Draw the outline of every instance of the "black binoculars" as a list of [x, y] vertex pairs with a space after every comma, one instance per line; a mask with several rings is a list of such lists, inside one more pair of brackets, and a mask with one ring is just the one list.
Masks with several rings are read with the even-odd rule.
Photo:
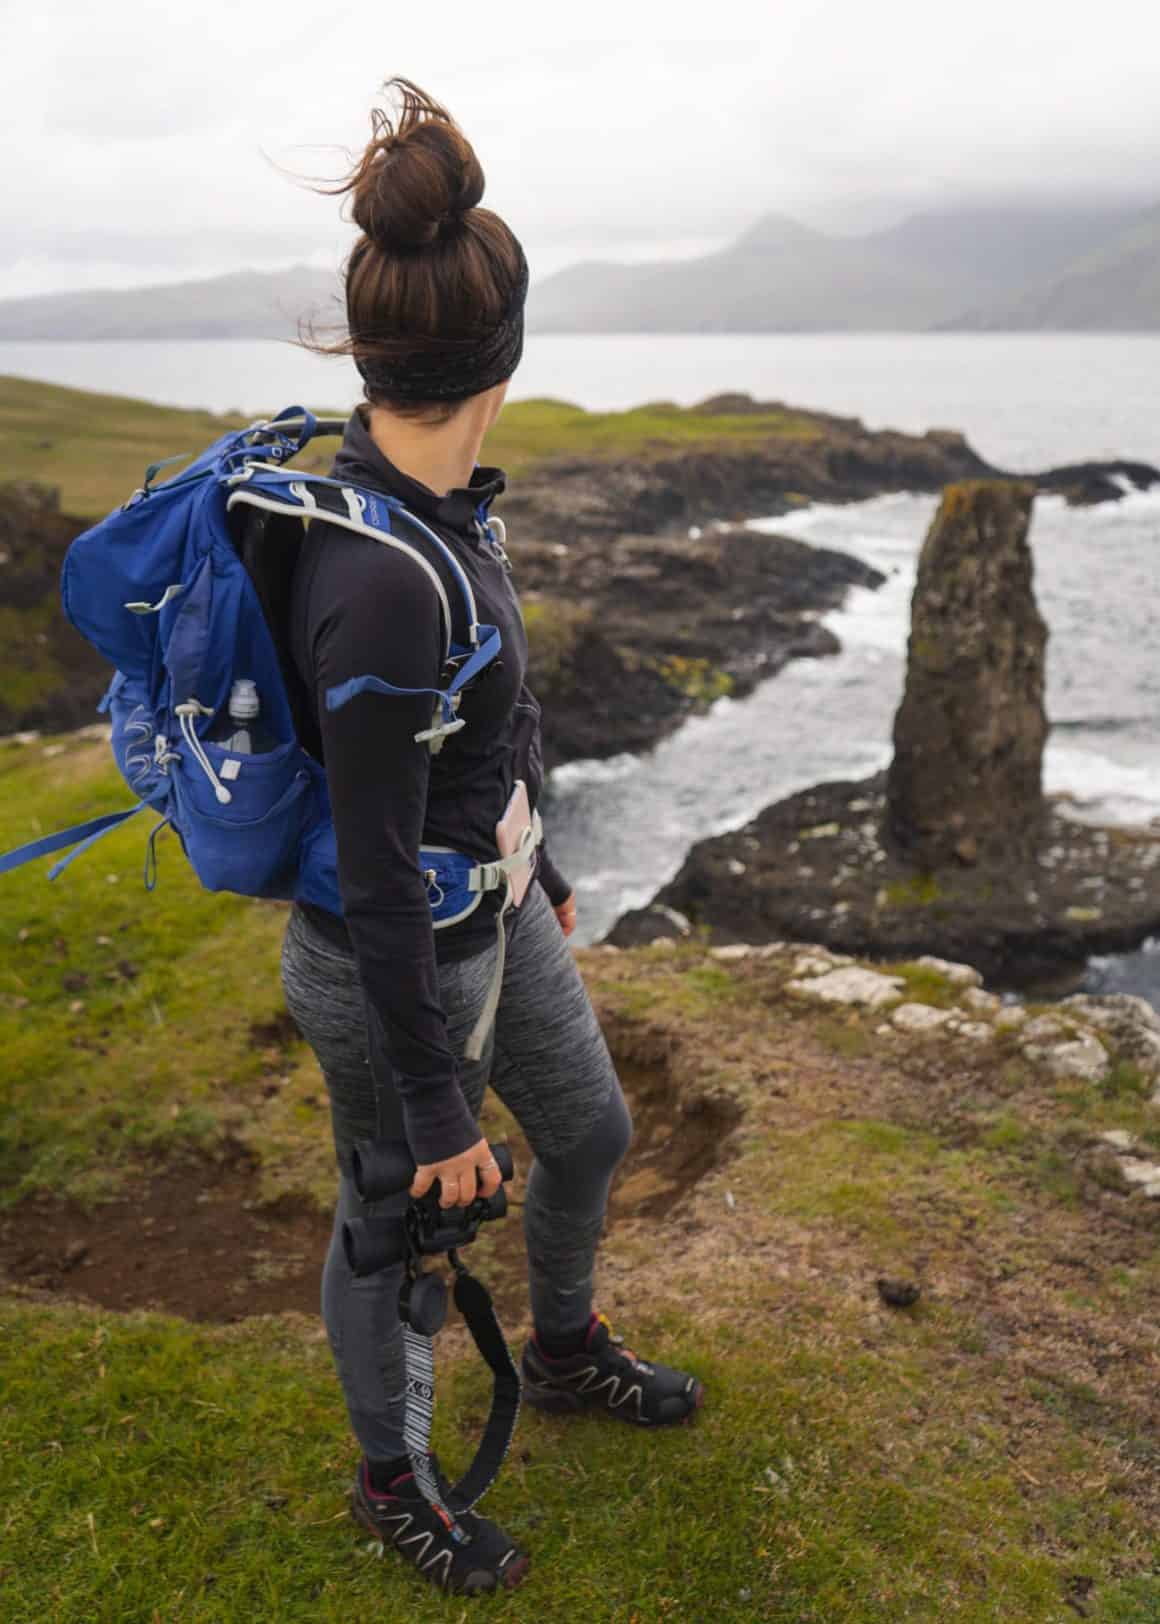
[[[344, 1223], [342, 1237], [346, 1258], [354, 1274], [361, 1277], [423, 1255], [435, 1255], [453, 1251], [473, 1241], [481, 1224], [503, 1217], [508, 1209], [504, 1184], [512, 1179], [514, 1170], [510, 1148], [502, 1143], [491, 1146], [503, 1182], [491, 1197], [478, 1196], [465, 1206], [444, 1209], [439, 1206], [440, 1185], [437, 1179], [425, 1195], [412, 1200], [403, 1216], [392, 1218], [357, 1218]], [[417, 1167], [404, 1143], [365, 1140], [354, 1147], [352, 1155], [353, 1182], [363, 1201], [377, 1201], [409, 1189]]]

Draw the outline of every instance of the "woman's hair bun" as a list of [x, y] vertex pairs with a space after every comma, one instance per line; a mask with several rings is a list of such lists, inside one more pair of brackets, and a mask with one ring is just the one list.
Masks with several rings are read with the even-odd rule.
[[389, 253], [421, 249], [457, 227], [468, 212], [479, 204], [484, 191], [484, 173], [468, 140], [448, 112], [407, 79], [394, 78], [383, 89], [396, 95], [400, 106], [395, 114], [376, 107], [371, 113], [372, 138], [347, 183], [354, 222], [380, 248]]

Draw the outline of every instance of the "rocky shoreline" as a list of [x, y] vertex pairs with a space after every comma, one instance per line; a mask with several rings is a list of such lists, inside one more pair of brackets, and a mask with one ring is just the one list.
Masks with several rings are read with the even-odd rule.
[[886, 774], [817, 785], [770, 806], [741, 828], [694, 844], [677, 876], [646, 907], [624, 915], [607, 939], [619, 946], [686, 935], [691, 927], [703, 927], [712, 943], [811, 940], [833, 951], [891, 962], [929, 954], [968, 962], [995, 987], [1029, 989], [1077, 981], [1090, 954], [1129, 951], [1160, 930], [1160, 834], [1090, 828], [1067, 818], [1060, 804], [1049, 805], [1039, 845], [999, 869], [962, 866], [919, 876], [882, 838]]
[[[879, 585], [878, 573], [845, 555], [740, 528], [750, 517], [790, 514], [814, 501], [853, 502], [894, 491], [936, 491], [957, 480], [996, 474], [958, 433], [936, 429], [920, 435], [868, 430], [855, 418], [789, 409], [727, 394], [679, 415], [688, 447], [661, 441], [630, 457], [555, 455], [528, 462], [497, 507], [509, 528], [516, 582], [528, 609], [532, 686], [544, 706], [546, 764], [645, 750], [723, 693], [742, 695], [794, 658], [835, 654], [840, 644], [817, 618], [840, 603], [851, 585]], [[0, 732], [68, 729], [90, 722], [108, 670], [59, 614], [59, 567], [68, 544], [89, 521], [62, 514], [52, 489], [23, 482], [0, 487], [0, 624], [7, 634], [0, 662]], [[1146, 464], [1090, 464], [1043, 473], [1034, 482], [1078, 502], [1116, 499], [1128, 483], [1146, 489], [1160, 474]], [[735, 424], [750, 417], [788, 423], [784, 430], [739, 437]]]

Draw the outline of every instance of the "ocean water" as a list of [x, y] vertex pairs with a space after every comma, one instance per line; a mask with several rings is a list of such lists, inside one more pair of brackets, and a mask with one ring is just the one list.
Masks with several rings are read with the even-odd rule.
[[[588, 936], [600, 936], [626, 907], [640, 905], [676, 870], [691, 840], [741, 824], [767, 803], [824, 779], [862, 776], [888, 763], [893, 716], [902, 695], [910, 604], [919, 549], [937, 503], [931, 496], [893, 495], [850, 506], [818, 506], [796, 516], [754, 521], [752, 527], [847, 551], [875, 566], [888, 577], [880, 590], [853, 589], [842, 609], [822, 617], [842, 641], [842, 653], [829, 659], [796, 661], [746, 700], [720, 700], [707, 717], [696, 718], [645, 758], [569, 764], [552, 777], [551, 826], [555, 857], [578, 874]], [[1160, 535], [1159, 491], [1096, 510], [1073, 510], [1056, 497], [1039, 498], [1031, 531], [1037, 596], [1049, 628], [1047, 691], [1052, 729], [1045, 762], [1045, 788], [1073, 796], [1073, 814], [1086, 821], [1141, 825], [1160, 818], [1160, 606], [1151, 587]]]
[[[888, 575], [879, 592], [856, 590], [828, 621], [843, 644], [833, 659], [796, 661], [745, 701], [722, 701], [643, 757], [569, 764], [552, 775], [547, 809], [555, 858], [577, 883], [580, 940], [598, 940], [625, 908], [643, 903], [677, 870], [691, 842], [743, 822], [774, 799], [826, 778], [862, 776], [887, 763], [893, 713], [901, 695], [910, 598], [919, 548], [936, 504], [929, 496], [897, 495], [752, 523], [860, 556]], [[1090, 458], [1132, 457], [1160, 464], [1160, 335], [796, 335], [665, 337], [539, 337], [532, 334], [512, 396], [553, 395], [599, 410], [659, 399], [688, 403], [728, 390], [862, 417], [871, 427], [959, 428], [991, 462], [1016, 471]], [[1070, 793], [1077, 817], [1143, 825], [1160, 818], [1160, 494], [1159, 490], [1093, 509], [1068, 510], [1059, 498], [1038, 498], [1032, 532], [1037, 594], [1049, 628], [1047, 789]], [[285, 344], [224, 342], [198, 344], [0, 345], [0, 371], [182, 404], [259, 412], [297, 399], [341, 407], [358, 396], [357, 378], [348, 362], [317, 359]], [[1133, 956], [1092, 962], [1090, 985], [1141, 991], [1160, 1006], [1159, 942]]]
[[[762, 398], [862, 417], [870, 427], [891, 426], [914, 432], [942, 426], [962, 430], [986, 458], [1011, 469], [1029, 470], [1083, 458], [1160, 458], [1160, 335], [1051, 335], [865, 334], [567, 336], [530, 334], [510, 397], [549, 396], [605, 411], [662, 399], [689, 405], [716, 393], [743, 391]], [[211, 341], [172, 343], [0, 343], [0, 372], [186, 406], [260, 413], [294, 402], [341, 409], [361, 396], [360, 380], [349, 360], [315, 357], [292, 344], [269, 341]]]

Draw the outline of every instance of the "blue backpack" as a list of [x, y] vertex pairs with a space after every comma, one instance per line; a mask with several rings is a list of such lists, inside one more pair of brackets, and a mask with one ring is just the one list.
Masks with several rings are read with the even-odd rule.
[[[366, 674], [327, 691], [325, 705], [337, 710], [361, 693], [431, 694], [432, 724], [414, 736], [435, 751], [464, 724], [457, 712], [464, 689], [500, 652], [500, 632], [478, 622], [470, 583], [447, 544], [395, 499], [328, 478], [295, 474], [286, 467], [316, 434], [341, 433], [344, 425], [293, 406], [272, 419], [219, 438], [181, 474], [156, 487], [153, 479], [174, 457], [153, 465], [129, 501], [71, 543], [63, 569], [62, 598], [67, 618], [117, 670], [98, 708], [111, 718], [113, 756], [138, 802], [133, 806], [29, 843], [0, 857], [0, 873], [72, 847], [49, 871], [50, 880], [104, 834], [148, 807], [159, 815], [146, 847], [145, 886], [156, 883], [154, 838], [166, 823], [173, 828], [202, 884], [211, 890], [318, 904], [341, 916], [334, 831], [323, 768], [299, 741], [278, 644], [240, 550], [242, 509], [290, 518], [296, 526], [318, 519], [375, 539], [403, 553], [429, 576], [440, 603], [445, 640], [444, 688], [408, 691]], [[436, 928], [456, 923], [478, 907], [484, 892], [506, 888], [511, 860], [482, 864], [451, 850], [422, 848], [420, 855]], [[239, 754], [214, 741], [237, 678], [256, 683], [264, 729], [277, 742], [262, 754]], [[467, 640], [457, 641], [445, 575], [457, 585]], [[279, 546], [276, 530], [263, 545]]]

